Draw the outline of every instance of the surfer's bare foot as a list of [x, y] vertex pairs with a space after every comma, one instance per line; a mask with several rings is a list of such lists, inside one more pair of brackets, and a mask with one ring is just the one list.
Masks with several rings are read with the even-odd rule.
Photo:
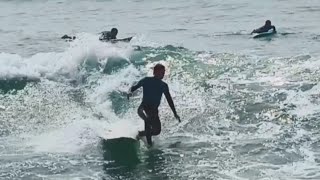
[[136, 137], [137, 140], [141, 139], [140, 138], [139, 134], [137, 134]]
[[147, 148], [152, 148], [152, 144], [147, 144]]
[[153, 146], [153, 142], [147, 142], [146, 145], [149, 149], [150, 148]]

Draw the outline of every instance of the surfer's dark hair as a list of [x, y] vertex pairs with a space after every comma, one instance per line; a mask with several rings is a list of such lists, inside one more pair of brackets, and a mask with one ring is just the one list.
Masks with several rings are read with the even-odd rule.
[[112, 27], [111, 32], [118, 33], [118, 29], [117, 28], [113, 28]]
[[166, 69], [164, 68], [166, 67], [161, 64], [156, 64], [153, 69], [155, 71], [162, 70]]

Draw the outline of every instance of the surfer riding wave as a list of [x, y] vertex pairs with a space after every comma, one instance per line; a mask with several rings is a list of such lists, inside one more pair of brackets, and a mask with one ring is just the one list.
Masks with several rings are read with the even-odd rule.
[[164, 94], [171, 109], [176, 119], [181, 122], [180, 118], [177, 113], [168, 87], [167, 83], [163, 82], [162, 80], [164, 76], [165, 72], [165, 67], [160, 64], [156, 64], [153, 71], [154, 77], [146, 77], [142, 79], [135, 85], [130, 88], [127, 97], [129, 99], [133, 92], [139, 88], [143, 86], [143, 97], [142, 102], [138, 108], [138, 115], [144, 120], [145, 126], [145, 130], [139, 132], [138, 136], [143, 137], [141, 136], [146, 136], [147, 142], [149, 146], [152, 146], [152, 136], [160, 135], [161, 129], [161, 124], [160, 119], [158, 113], [158, 108], [161, 102], [162, 94]]

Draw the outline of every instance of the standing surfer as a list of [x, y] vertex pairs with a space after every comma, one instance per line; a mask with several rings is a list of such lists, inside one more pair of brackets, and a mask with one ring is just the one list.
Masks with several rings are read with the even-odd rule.
[[135, 85], [131, 87], [127, 96], [128, 100], [132, 93], [136, 90], [141, 87], [143, 87], [143, 97], [142, 102], [138, 108], [138, 115], [144, 120], [145, 124], [145, 130], [139, 132], [138, 136], [146, 136], [147, 142], [149, 146], [152, 146], [152, 141], [151, 136], [155, 136], [160, 134], [161, 130], [161, 124], [158, 113], [158, 108], [160, 104], [161, 100], [162, 94], [164, 94], [171, 109], [174, 114], [175, 118], [180, 122], [181, 122], [180, 118], [177, 113], [171, 96], [169, 90], [168, 85], [164, 82], [162, 80], [164, 76], [165, 72], [165, 68], [162, 64], [158, 64], [154, 66], [153, 73], [154, 77], [146, 77], [142, 79]]

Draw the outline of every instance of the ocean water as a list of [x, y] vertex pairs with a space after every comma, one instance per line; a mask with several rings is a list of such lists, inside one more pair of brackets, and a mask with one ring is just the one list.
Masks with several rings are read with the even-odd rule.
[[[320, 2], [316, 0], [293, 1], [285, 0], [256, 1], [250, 0], [209, 1], [127, 0], [81, 0], [77, 1], [65, 0], [2, 0], [0, 4], [0, 112], [0, 179], [138, 179], [200, 179], [250, 179], [255, 180], [320, 179], [320, 97], [319, 93], [320, 53], [319, 49], [320, 37]], [[149, 150], [142, 142], [138, 143], [126, 139], [114, 142], [109, 140], [119, 137], [134, 137], [137, 131], [143, 129], [143, 123], [136, 113], [142, 95], [140, 90], [128, 101], [125, 95], [130, 86], [143, 77], [152, 75], [152, 65], [161, 62], [167, 69], [164, 81], [168, 83], [177, 110], [182, 120], [181, 124], [176, 121], [164, 97], [159, 109], [162, 126], [162, 133], [154, 138], [155, 146]], [[119, 28], [118, 38], [133, 37], [130, 43], [105, 44], [98, 40], [99, 32], [113, 28]], [[278, 33], [269, 37], [253, 39], [249, 32], [263, 25], [268, 18], [276, 26]], [[65, 34], [74, 35], [78, 38], [72, 42], [66, 42], [59, 38]]]

